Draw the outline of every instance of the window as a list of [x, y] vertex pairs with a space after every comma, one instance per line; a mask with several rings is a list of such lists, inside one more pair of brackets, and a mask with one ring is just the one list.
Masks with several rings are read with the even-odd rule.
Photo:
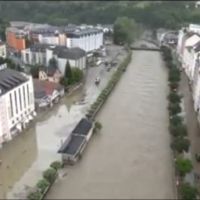
[[30, 98], [29, 89], [29, 85], [27, 83], [27, 93], [28, 101], [28, 105], [30, 105]]
[[19, 87], [19, 94], [20, 106], [20, 110], [22, 110], [22, 100], [21, 97], [22, 99], [21, 94], [21, 89]]
[[18, 110], [17, 99], [16, 91], [14, 91], [15, 100], [15, 104], [16, 114], [18, 114]]
[[12, 119], [13, 115], [13, 105], [11, 93], [10, 94], [9, 96], [10, 100], [10, 110], [11, 108], [10, 113], [12, 115], [10, 115]]
[[23, 91], [24, 103], [24, 108], [26, 108], [26, 104], [25, 91], [25, 86], [23, 86]]

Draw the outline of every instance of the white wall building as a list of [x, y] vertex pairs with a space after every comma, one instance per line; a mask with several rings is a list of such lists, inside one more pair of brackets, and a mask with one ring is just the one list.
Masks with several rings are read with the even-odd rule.
[[87, 52], [90, 52], [99, 49], [103, 44], [103, 31], [98, 29], [90, 28], [91, 29], [85, 28], [87, 29], [78, 29], [74, 32], [71, 33], [67, 33], [67, 47], [78, 47], [82, 49]]
[[7, 56], [6, 46], [5, 43], [0, 42], [0, 57], [6, 58]]
[[0, 132], [0, 147], [4, 141], [11, 140], [13, 136], [17, 133], [21, 132], [22, 129], [26, 127], [30, 120], [32, 120], [35, 115], [34, 97], [33, 84], [32, 77], [10, 69], [6, 68], [1, 68], [0, 75]]
[[191, 80], [193, 79], [193, 75], [194, 71], [195, 63], [197, 57], [197, 53], [198, 52], [194, 51], [195, 45], [197, 45], [200, 41], [200, 37], [198, 35], [194, 34], [185, 41], [184, 49], [183, 54], [183, 60], [182, 65], [185, 70], [186, 73], [189, 79]]
[[48, 66], [51, 58], [55, 58], [57, 60], [58, 66], [59, 69], [62, 74], [63, 75], [65, 71], [65, 66], [68, 60], [69, 62], [71, 67], [77, 67], [82, 70], [87, 67], [86, 66], [86, 52], [78, 47], [74, 48], [68, 48], [64, 46], [55, 46], [44, 44], [36, 44], [31, 47], [22, 51], [22, 61], [26, 64], [30, 64], [32, 65], [37, 64], [41, 64], [45, 66]]

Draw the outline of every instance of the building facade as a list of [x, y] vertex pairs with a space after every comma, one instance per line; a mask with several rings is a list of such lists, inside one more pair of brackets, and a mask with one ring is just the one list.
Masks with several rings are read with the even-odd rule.
[[0, 146], [4, 142], [12, 139], [13, 136], [22, 131], [22, 129], [26, 127], [36, 114], [35, 111], [34, 101], [34, 97], [33, 84], [32, 77], [10, 69], [3, 67], [0, 72], [0, 111], [1, 109], [0, 116]]
[[75, 31], [71, 33], [66, 33], [67, 35], [67, 47], [71, 48], [74, 47], [78, 47], [82, 49], [88, 53], [98, 49], [102, 46], [103, 46], [103, 31], [99, 29], [91, 28], [90, 29], [86, 28], [87, 29], [78, 29]]
[[6, 58], [7, 56], [7, 52], [5, 43], [1, 42], [0, 43], [0, 57]]

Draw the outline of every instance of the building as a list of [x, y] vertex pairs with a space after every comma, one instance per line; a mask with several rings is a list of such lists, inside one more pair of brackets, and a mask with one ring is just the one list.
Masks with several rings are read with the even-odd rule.
[[54, 57], [58, 64], [58, 68], [62, 75], [64, 75], [66, 64], [68, 60], [72, 68], [73, 67], [77, 67], [82, 70], [86, 68], [86, 52], [83, 50], [79, 48], [68, 48], [64, 46], [54, 46], [47, 44], [34, 44], [29, 48], [22, 51], [22, 62], [26, 64], [30, 64], [32, 65], [39, 64], [43, 65], [47, 67], [49, 66], [49, 61]]
[[67, 38], [67, 47], [69, 48], [78, 47], [82, 49], [88, 53], [98, 49], [102, 47], [100, 46], [103, 46], [103, 32], [101, 29], [93, 28], [85, 28], [83, 29], [77, 29], [73, 32], [66, 32]]
[[194, 34], [193, 35], [186, 39], [184, 47], [183, 54], [182, 67], [184, 68], [187, 75], [190, 80], [192, 81], [193, 77], [195, 62], [198, 54], [198, 50], [197, 45], [199, 46], [200, 42], [200, 37], [198, 35]]
[[49, 106], [53, 106], [53, 104], [58, 102], [60, 99], [60, 98], [64, 96], [64, 87], [57, 83], [50, 82], [45, 80], [41, 80], [35, 79], [33, 80], [34, 86], [34, 92], [35, 102], [36, 108], [41, 108]]
[[0, 42], [0, 57], [4, 58], [8, 57], [7, 56], [6, 44], [2, 42]]
[[22, 129], [26, 127], [30, 120], [32, 120], [35, 115], [34, 97], [33, 84], [32, 77], [16, 71], [9, 69], [4, 65], [0, 70], [0, 111], [1, 109], [0, 116], [0, 144], [6, 141], [11, 140], [14, 135], [22, 131]]
[[6, 41], [9, 47], [13, 49], [14, 51], [19, 52], [24, 49], [26, 48], [26, 35], [24, 31], [14, 27], [10, 27], [6, 29]]
[[86, 52], [83, 50], [77, 47], [73, 48], [59, 48], [59, 47], [56, 49], [54, 49], [54, 53], [56, 60], [57, 58], [58, 63], [58, 67], [62, 75], [64, 75], [65, 71], [65, 69], [67, 61], [68, 61], [71, 67], [76, 67], [82, 70], [86, 68]]
[[74, 129], [69, 136], [62, 145], [58, 151], [58, 153], [61, 153], [62, 155], [62, 159], [64, 163], [68, 163], [68, 162], [73, 164], [74, 163], [79, 159], [85, 148], [92, 135], [93, 131], [93, 123], [87, 119], [86, 118], [82, 118], [78, 123]]

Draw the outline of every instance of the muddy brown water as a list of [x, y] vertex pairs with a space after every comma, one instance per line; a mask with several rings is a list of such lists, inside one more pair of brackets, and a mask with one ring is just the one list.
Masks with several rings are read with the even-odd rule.
[[[98, 116], [98, 120], [102, 122], [103, 126], [102, 132], [93, 137], [87, 148], [81, 161], [74, 166], [65, 168], [64, 173], [66, 174], [62, 179], [57, 181], [48, 194], [47, 198], [134, 198], [174, 198], [173, 175], [173, 170], [169, 143], [167, 105], [166, 95], [168, 91], [167, 84], [167, 72], [163, 65], [159, 52], [139, 51], [133, 53], [132, 61], [127, 70]], [[87, 89], [81, 89], [69, 98], [63, 99], [61, 104], [57, 106], [50, 111], [40, 116], [36, 125], [6, 145], [0, 152], [0, 159], [3, 161], [0, 166], [0, 198], [20, 198], [24, 197], [28, 186], [33, 186], [41, 176], [42, 171], [46, 169], [49, 164], [60, 157], [56, 152], [61, 144], [75, 124], [84, 114], [89, 106], [94, 100], [100, 91], [104, 87], [112, 72], [94, 68], [89, 73], [86, 85]], [[98, 89], [93, 83], [96, 77], [96, 69], [102, 81]], [[79, 104], [75, 102], [84, 100], [85, 104]]]
[[124, 75], [116, 87], [98, 116], [98, 120], [103, 124], [103, 128], [101, 132], [93, 137], [86, 150], [81, 160], [75, 166], [66, 168], [67, 176], [64, 177], [55, 184], [47, 195], [47, 199], [53, 199], [57, 198], [62, 199], [66, 198], [73, 199], [121, 198], [150, 199], [175, 199], [175, 193], [173, 179], [174, 170], [172, 164], [172, 158], [170, 148], [170, 137], [168, 131], [168, 124], [167, 101], [166, 96], [168, 92], [167, 79], [167, 72], [164, 66], [159, 52], [140, 51], [133, 53], [132, 61]]

